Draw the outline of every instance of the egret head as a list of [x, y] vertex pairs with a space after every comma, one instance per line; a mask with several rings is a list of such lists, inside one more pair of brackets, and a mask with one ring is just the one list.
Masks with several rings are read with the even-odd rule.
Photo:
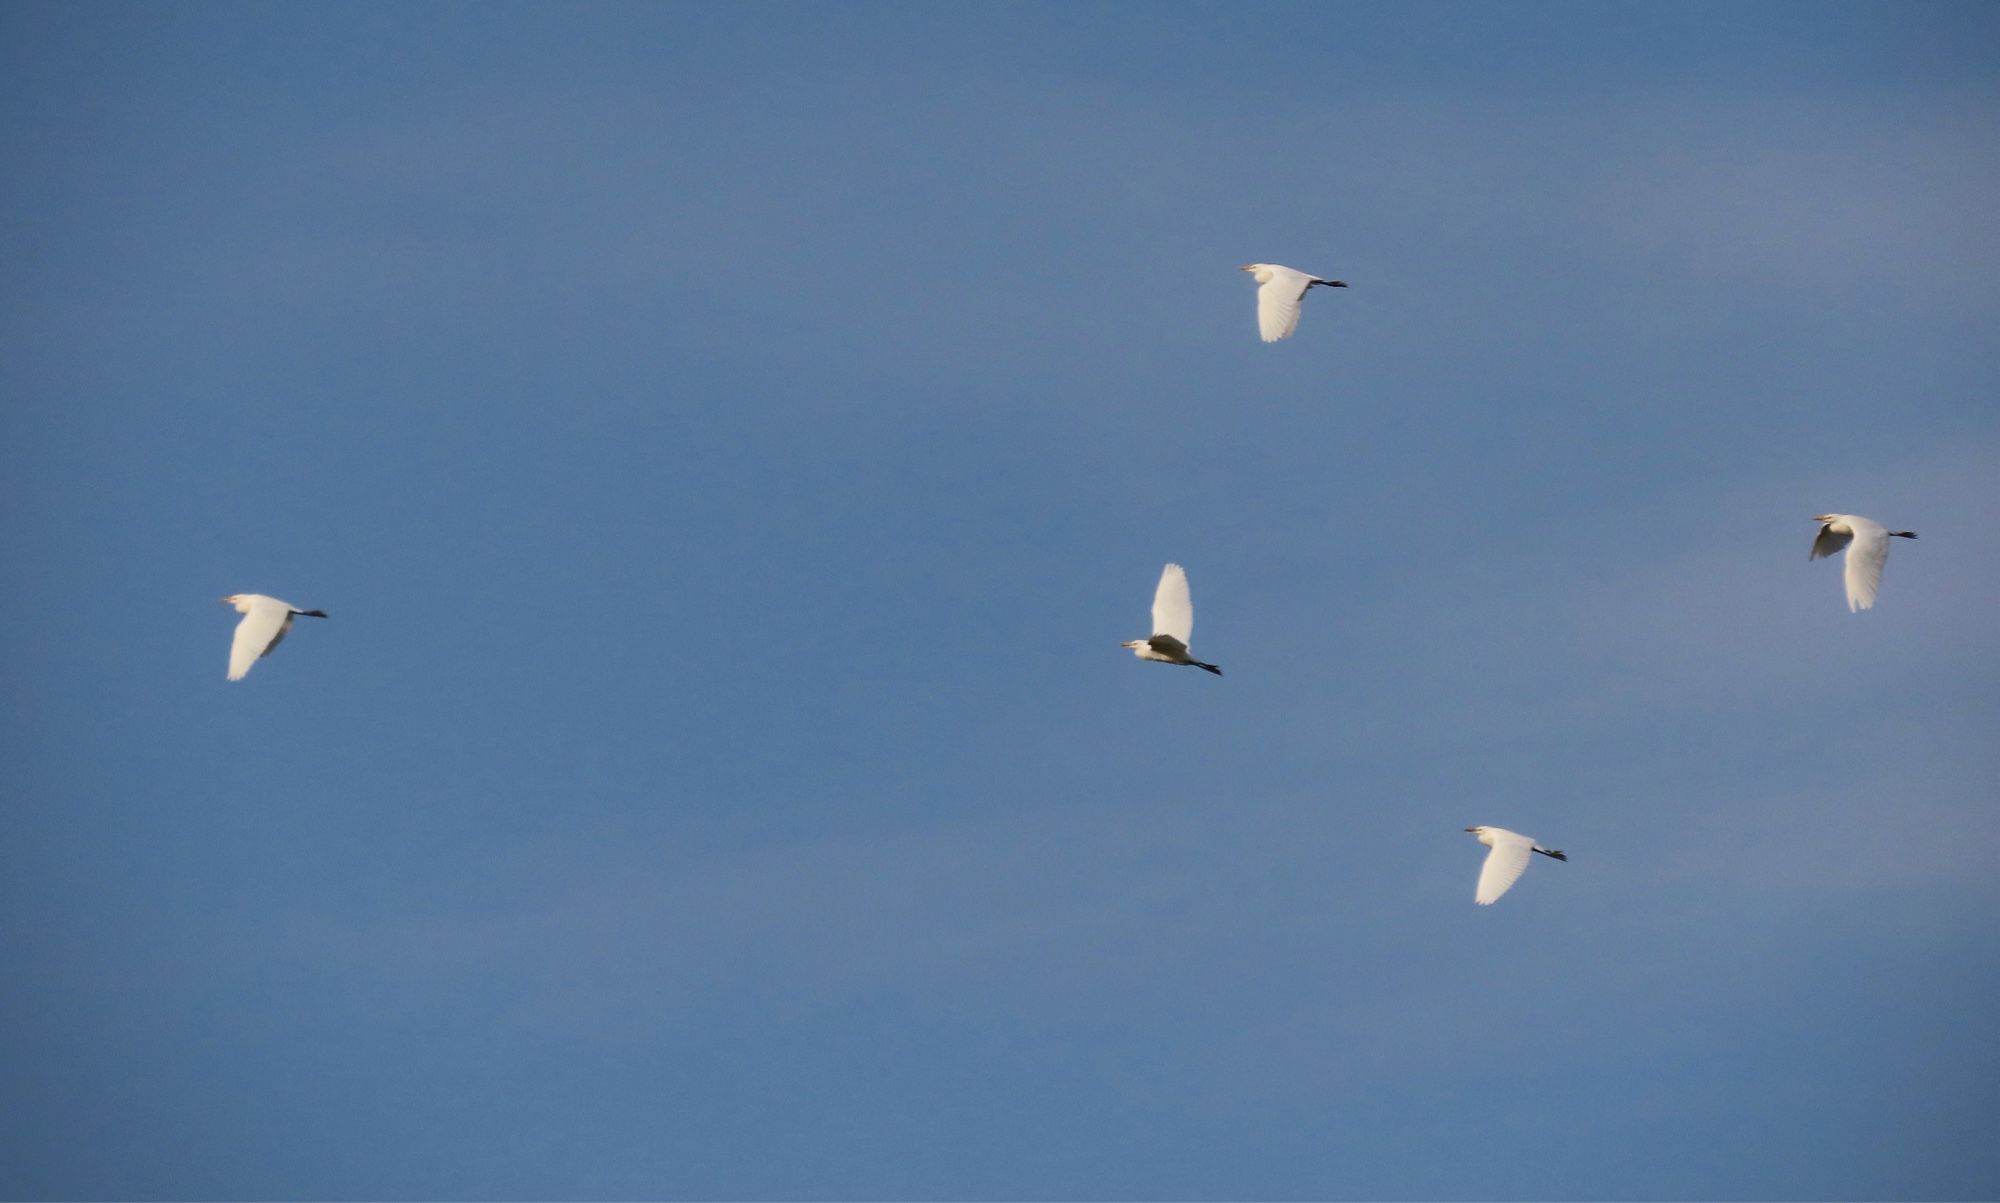
[[234, 606], [238, 605], [240, 601], [241, 595], [228, 595], [219, 600], [224, 604], [228, 604]]

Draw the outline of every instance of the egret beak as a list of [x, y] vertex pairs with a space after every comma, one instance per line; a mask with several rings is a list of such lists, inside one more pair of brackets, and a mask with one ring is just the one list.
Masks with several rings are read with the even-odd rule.
[[1478, 830], [1476, 827], [1469, 827], [1463, 830], [1467, 831], [1465, 832], [1472, 833]]
[[1250, 265], [1246, 265], [1239, 268], [1240, 271], [1249, 272], [1254, 271], [1254, 266]]

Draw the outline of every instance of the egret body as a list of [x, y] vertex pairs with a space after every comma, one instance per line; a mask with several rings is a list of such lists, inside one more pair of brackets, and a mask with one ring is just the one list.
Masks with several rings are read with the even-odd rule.
[[1812, 547], [1808, 560], [1833, 555], [1845, 549], [1844, 585], [1850, 613], [1872, 608], [1879, 589], [1888, 553], [1888, 539], [1892, 537], [1917, 539], [1916, 533], [1909, 531], [1889, 531], [1879, 523], [1861, 516], [1842, 514], [1822, 514], [1813, 520], [1823, 524]]
[[1193, 659], [1188, 649], [1193, 619], [1190, 591], [1185, 572], [1179, 564], [1168, 563], [1163, 570], [1152, 606], [1153, 633], [1148, 639], [1124, 642], [1120, 645], [1132, 649], [1137, 658], [1158, 662], [1198, 667], [1222, 676], [1220, 667]]
[[1262, 340], [1268, 343], [1291, 337], [1298, 324], [1303, 296], [1313, 286], [1347, 288], [1343, 281], [1322, 279], [1281, 265], [1257, 263], [1244, 266], [1240, 270], [1251, 273], [1258, 285], [1258, 320]]
[[230, 681], [241, 680], [259, 658], [269, 653], [286, 637], [296, 616], [327, 617], [323, 611], [300, 609], [278, 599], [259, 594], [238, 594], [221, 598], [222, 603], [231, 605], [244, 616], [236, 628], [231, 647], [228, 675]]

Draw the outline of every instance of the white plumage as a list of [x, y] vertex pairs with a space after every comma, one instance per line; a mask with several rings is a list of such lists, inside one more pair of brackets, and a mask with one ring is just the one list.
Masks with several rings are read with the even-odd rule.
[[1483, 864], [1474, 900], [1480, 905], [1490, 905], [1503, 895], [1522, 875], [1532, 854], [1537, 853], [1566, 862], [1566, 854], [1558, 850], [1545, 849], [1528, 836], [1491, 826], [1476, 826], [1465, 829], [1490, 849]]
[[1184, 569], [1178, 564], [1170, 563], [1164, 566], [1151, 609], [1154, 633], [1170, 635], [1185, 644], [1191, 641], [1193, 614], [1190, 589]]
[[259, 594], [238, 594], [221, 598], [222, 602], [231, 605], [244, 616], [235, 630], [230, 653], [228, 680], [241, 680], [259, 658], [269, 653], [286, 637], [296, 616], [328, 617], [319, 610], [302, 610], [278, 599]]
[[1812, 546], [1809, 560], [1833, 555], [1845, 548], [1844, 585], [1850, 613], [1872, 608], [1878, 593], [1888, 553], [1888, 539], [1892, 537], [1917, 538], [1911, 531], [1889, 531], [1879, 523], [1861, 516], [1842, 514], [1822, 514], [1813, 520], [1823, 524]]
[[1222, 672], [1217, 666], [1193, 659], [1189, 653], [1193, 616], [1189, 585], [1183, 567], [1169, 562], [1163, 569], [1152, 606], [1153, 633], [1150, 639], [1126, 642], [1120, 645], [1133, 649], [1135, 656], [1143, 660], [1200, 667], [1219, 676]]
[[1266, 343], [1282, 340], [1292, 335], [1298, 324], [1303, 296], [1312, 286], [1347, 287], [1343, 281], [1322, 279], [1281, 265], [1257, 263], [1244, 266], [1240, 270], [1251, 273], [1258, 284], [1258, 318], [1261, 337]]

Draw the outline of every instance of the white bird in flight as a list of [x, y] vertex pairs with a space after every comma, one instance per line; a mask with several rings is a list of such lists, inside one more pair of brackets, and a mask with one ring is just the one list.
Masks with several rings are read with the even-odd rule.
[[1478, 905], [1490, 905], [1503, 895], [1523, 873], [1533, 852], [1566, 862], [1566, 854], [1562, 851], [1543, 848], [1531, 838], [1508, 830], [1489, 826], [1474, 826], [1465, 829], [1490, 849], [1482, 867], [1475, 898]]
[[1862, 516], [1842, 514], [1822, 514], [1813, 519], [1823, 525], [1812, 546], [1809, 560], [1833, 555], [1846, 548], [1844, 575], [1845, 591], [1851, 613], [1872, 608], [1879, 589], [1888, 553], [1889, 537], [1918, 538], [1914, 531], [1887, 531], [1881, 524]]
[[1284, 339], [1292, 335], [1299, 321], [1302, 297], [1313, 286], [1347, 288], [1343, 281], [1322, 279], [1281, 265], [1256, 263], [1238, 269], [1252, 274], [1258, 285], [1258, 319], [1262, 340], [1268, 343]]
[[320, 610], [302, 610], [288, 603], [268, 596], [255, 594], [236, 594], [219, 599], [244, 615], [234, 633], [227, 677], [232, 681], [243, 679], [258, 659], [270, 652], [286, 637], [296, 616], [329, 617]]
[[1193, 621], [1193, 612], [1188, 581], [1180, 564], [1168, 563], [1163, 570], [1152, 606], [1153, 632], [1149, 639], [1124, 642], [1121, 646], [1133, 649], [1135, 656], [1143, 660], [1199, 667], [1219, 676], [1223, 671], [1215, 665], [1195, 660], [1190, 656], [1188, 647]]

